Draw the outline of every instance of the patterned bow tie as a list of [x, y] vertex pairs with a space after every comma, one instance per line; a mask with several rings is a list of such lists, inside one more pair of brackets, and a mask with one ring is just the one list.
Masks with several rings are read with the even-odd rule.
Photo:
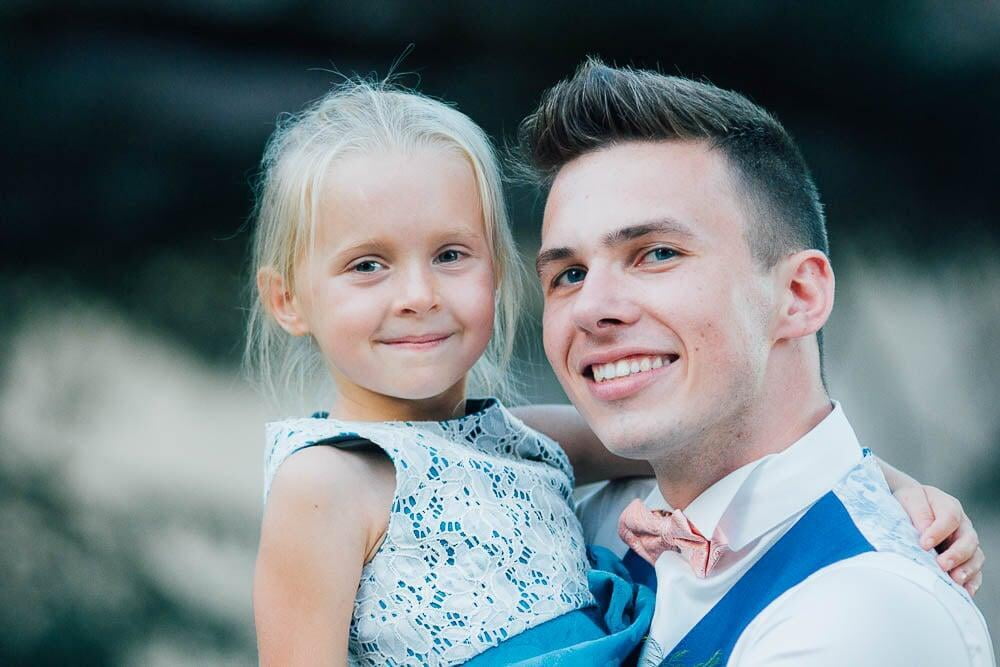
[[619, 520], [619, 536], [630, 548], [652, 565], [665, 550], [678, 551], [689, 562], [697, 577], [704, 578], [710, 574], [713, 568], [724, 553], [729, 550], [728, 543], [721, 531], [717, 529], [714, 538], [710, 540], [704, 537], [687, 519], [680, 511], [649, 510], [641, 500], [635, 499], [624, 511]]

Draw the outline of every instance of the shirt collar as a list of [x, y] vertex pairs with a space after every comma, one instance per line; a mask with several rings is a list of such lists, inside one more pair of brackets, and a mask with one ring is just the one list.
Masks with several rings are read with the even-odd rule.
[[[860, 444], [839, 403], [834, 400], [832, 412], [801, 438], [783, 451], [760, 458], [730, 473], [703, 492], [684, 509], [684, 515], [704, 536], [716, 536], [718, 530], [725, 535], [731, 549], [737, 551], [816, 501], [832, 488], [863, 457]], [[657, 486], [645, 501], [651, 509], [670, 509]]]

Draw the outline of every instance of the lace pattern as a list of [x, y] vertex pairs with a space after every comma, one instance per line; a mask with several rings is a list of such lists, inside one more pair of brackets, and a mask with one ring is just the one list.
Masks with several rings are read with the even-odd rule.
[[[956, 621], [970, 655], [971, 664], [994, 664], [985, 621], [965, 589], [959, 585], [939, 566], [933, 553], [920, 548], [918, 533], [903, 509], [895, 500], [874, 457], [869, 456], [853, 469], [834, 490], [854, 520], [857, 527], [877, 551], [892, 553], [915, 562], [930, 571], [940, 583], [935, 596], [941, 604], [947, 607]], [[946, 595], [947, 589], [955, 591], [959, 596]]]
[[863, 460], [851, 470], [834, 490], [854, 521], [858, 529], [877, 551], [894, 553], [929, 568], [940, 579], [971, 602], [967, 592], [952, 580], [944, 570], [939, 567], [932, 552], [923, 550], [919, 545], [919, 534], [903, 508], [893, 497], [875, 457], [866, 455]]
[[592, 602], [587, 581], [587, 562], [582, 532], [572, 506], [573, 477], [567, 457], [556, 443], [523, 424], [491, 398], [476, 413], [443, 422], [342, 422], [322, 417], [268, 423], [265, 471], [265, 498], [276, 470], [288, 456], [308, 446], [366, 440], [377, 444], [391, 458], [396, 470], [396, 487], [385, 540], [362, 572], [349, 633], [350, 664], [357, 665], [451, 665], [461, 663], [522, 631]]

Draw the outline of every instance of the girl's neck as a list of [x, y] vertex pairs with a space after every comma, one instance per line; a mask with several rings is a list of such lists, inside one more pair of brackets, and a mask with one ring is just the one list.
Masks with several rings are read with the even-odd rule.
[[424, 399], [407, 399], [364, 391], [339, 392], [330, 413], [331, 417], [347, 421], [441, 421], [465, 415], [465, 385], [464, 381], [438, 395]]

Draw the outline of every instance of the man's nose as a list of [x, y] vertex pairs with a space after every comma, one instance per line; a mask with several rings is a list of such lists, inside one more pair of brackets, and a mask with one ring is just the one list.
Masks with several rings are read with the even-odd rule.
[[585, 277], [583, 284], [575, 296], [572, 313], [576, 326], [593, 334], [609, 333], [619, 327], [628, 325], [637, 321], [640, 315], [640, 310], [634, 298], [620, 273], [612, 268], [592, 267]]

